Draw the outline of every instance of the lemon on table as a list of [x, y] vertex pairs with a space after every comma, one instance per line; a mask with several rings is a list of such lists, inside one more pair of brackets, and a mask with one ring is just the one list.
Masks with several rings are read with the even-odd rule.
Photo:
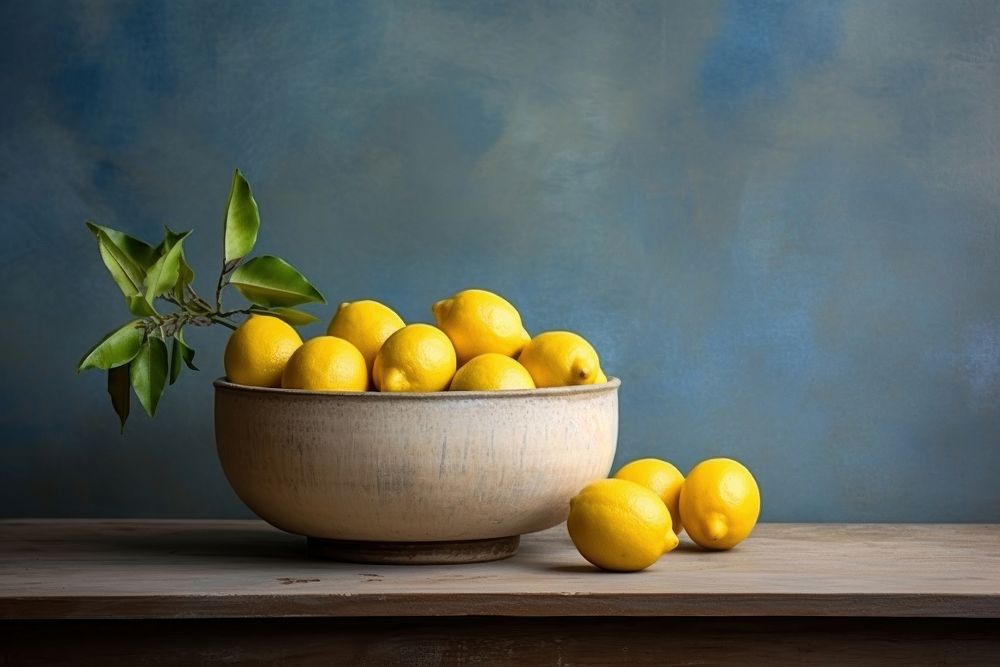
[[286, 362], [302, 344], [302, 340], [294, 328], [282, 320], [274, 317], [262, 315], [252, 315], [229, 337], [224, 356], [224, 365], [227, 378], [232, 382], [246, 385], [268, 387], [279, 387]]
[[614, 474], [614, 478], [632, 481], [648, 488], [658, 495], [667, 507], [670, 513], [674, 532], [679, 535], [684, 528], [679, 513], [679, 498], [684, 479], [683, 474], [673, 465], [666, 461], [654, 458], [646, 458], [629, 462]]
[[570, 511], [567, 526], [571, 539], [582, 556], [597, 567], [607, 570], [628, 572], [642, 570], [653, 564], [664, 554], [677, 546], [679, 540], [673, 531], [669, 511], [656, 493], [634, 482], [617, 479], [602, 479], [589, 484], [570, 501]]
[[679, 507], [682, 522], [690, 537], [700, 546], [711, 549], [730, 549], [748, 536], [754, 528], [760, 512], [760, 497], [758, 485], [748, 469], [736, 461], [726, 458], [712, 458], [697, 464], [688, 474], [681, 489]]
[[385, 392], [433, 392], [447, 389], [456, 371], [456, 354], [451, 341], [439, 328], [426, 324], [410, 324], [393, 333], [383, 344], [373, 364], [373, 378], [375, 386]]
[[530, 373], [537, 387], [547, 387], [592, 384], [597, 380], [601, 371], [599, 359], [595, 349], [582, 337], [569, 331], [552, 331], [539, 334], [529, 341], [519, 355], [518, 360]]
[[364, 357], [369, 375], [371, 374], [373, 363], [381, 346], [391, 334], [405, 326], [404, 322], [395, 311], [381, 303], [371, 300], [362, 300], [341, 303], [327, 330], [327, 335], [339, 337], [353, 344]]
[[530, 338], [522, 323], [520, 315], [513, 305], [497, 294], [479, 289], [468, 289], [433, 304], [432, 308], [438, 327], [448, 335], [454, 345], [459, 365], [464, 364], [478, 355], [493, 352], [513, 357], [518, 354]]
[[534, 389], [535, 385], [530, 375], [524, 367], [517, 361], [508, 356], [497, 353], [486, 353], [475, 357], [458, 369], [450, 385], [450, 390], [457, 391], [478, 391], [501, 390]]
[[330, 336], [319, 336], [304, 343], [290, 357], [285, 367], [282, 378], [282, 387], [318, 391], [366, 391], [368, 384], [368, 375], [363, 355], [353, 344], [341, 338]]

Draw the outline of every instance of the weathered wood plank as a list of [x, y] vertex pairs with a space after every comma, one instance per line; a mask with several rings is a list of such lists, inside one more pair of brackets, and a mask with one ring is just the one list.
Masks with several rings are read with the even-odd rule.
[[134, 621], [0, 621], [0, 664], [33, 665], [190, 665], [213, 664], [338, 665], [634, 665], [701, 664], [833, 665], [997, 664], [1000, 659], [1000, 636], [994, 621], [968, 619], [612, 618], [519, 618], [471, 617], [464, 618], [274, 619]]
[[608, 574], [593, 569], [573, 549], [562, 527], [524, 537], [519, 555], [506, 561], [467, 565], [418, 567], [357, 565], [307, 559], [304, 540], [253, 521], [98, 521], [0, 520], [0, 619], [111, 618], [322, 617], [469, 615], [512, 616], [904, 616], [1000, 618], [1000, 525], [838, 525], [762, 524], [746, 543], [731, 552], [705, 553], [684, 540], [681, 547], [641, 574]]

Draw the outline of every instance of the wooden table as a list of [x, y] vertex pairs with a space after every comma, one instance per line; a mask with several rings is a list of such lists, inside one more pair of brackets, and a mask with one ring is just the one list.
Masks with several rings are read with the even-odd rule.
[[594, 570], [574, 551], [563, 526], [523, 538], [519, 554], [507, 561], [457, 566], [369, 566], [309, 560], [304, 541], [255, 521], [104, 521], [6, 520], [0, 524], [0, 664], [96, 664], [252, 662], [292, 664], [589, 664], [753, 661], [810, 663], [1000, 662], [1000, 525], [844, 525], [762, 524], [746, 542], [730, 552], [704, 553], [683, 537], [681, 546], [644, 573], [612, 574]]

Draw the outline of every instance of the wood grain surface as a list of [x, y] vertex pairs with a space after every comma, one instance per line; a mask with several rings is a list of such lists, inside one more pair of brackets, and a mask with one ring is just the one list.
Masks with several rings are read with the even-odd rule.
[[719, 553], [701, 551], [683, 537], [681, 546], [644, 573], [614, 574], [596, 571], [575, 552], [563, 526], [525, 537], [516, 557], [495, 563], [443, 566], [369, 566], [308, 559], [304, 540], [276, 530], [259, 521], [120, 521], [0, 520], [0, 619], [163, 619], [245, 617], [492, 616], [727, 616], [1000, 617], [1000, 525], [762, 524], [738, 549]]
[[197, 665], [364, 666], [500, 666], [545, 665], [604, 667], [611, 665], [874, 665], [996, 665], [1000, 660], [1000, 640], [995, 621], [982, 619], [720, 618], [525, 618], [507, 617], [391, 618], [353, 619], [231, 619], [19, 621], [0, 622], [0, 665], [73, 666]]

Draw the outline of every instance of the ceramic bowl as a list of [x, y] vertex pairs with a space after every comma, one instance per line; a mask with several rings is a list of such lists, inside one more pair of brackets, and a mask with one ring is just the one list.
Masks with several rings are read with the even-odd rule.
[[606, 384], [501, 392], [379, 393], [316, 392], [237, 385], [222, 379], [215, 382], [215, 427], [218, 452], [223, 469], [236, 494], [259, 516], [281, 530], [307, 536], [312, 553], [342, 560], [419, 563], [491, 560], [514, 554], [520, 535], [549, 528], [566, 519], [569, 499], [588, 482], [608, 475], [617, 446], [619, 380], [611, 378]]

